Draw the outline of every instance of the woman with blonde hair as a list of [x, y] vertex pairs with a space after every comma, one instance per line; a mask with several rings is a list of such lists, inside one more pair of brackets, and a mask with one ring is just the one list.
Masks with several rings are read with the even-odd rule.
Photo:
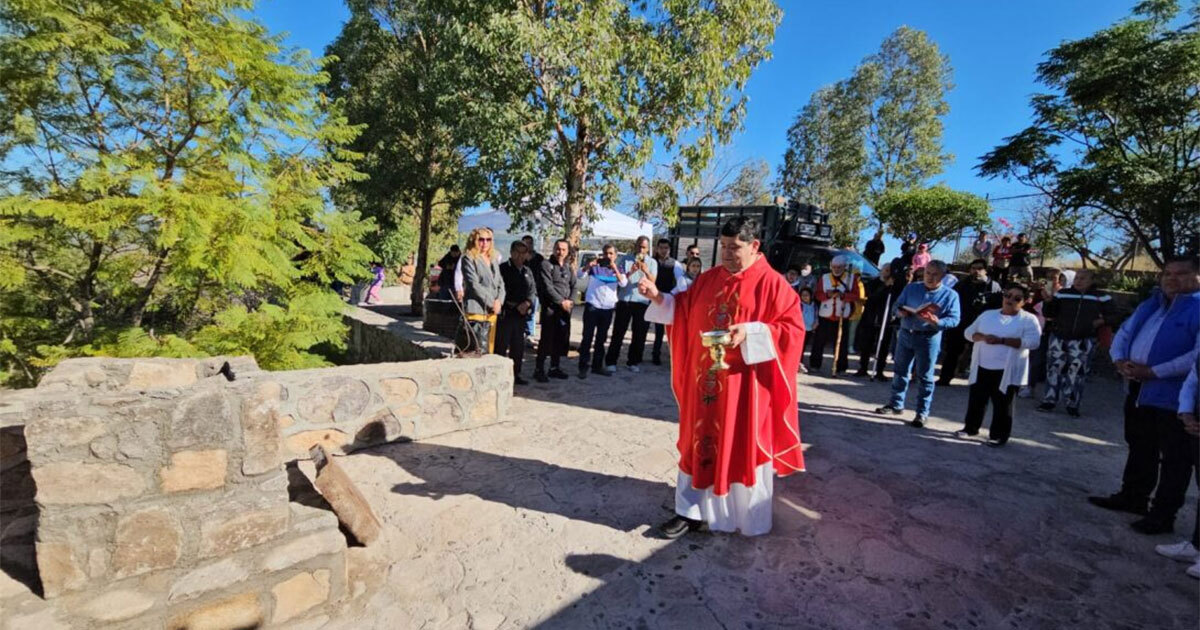
[[468, 236], [466, 250], [460, 260], [463, 282], [464, 304], [469, 332], [466, 349], [476, 349], [483, 353], [491, 353], [494, 346], [496, 323], [505, 295], [505, 289], [499, 266], [499, 261], [493, 249], [493, 231], [488, 228], [475, 228]]

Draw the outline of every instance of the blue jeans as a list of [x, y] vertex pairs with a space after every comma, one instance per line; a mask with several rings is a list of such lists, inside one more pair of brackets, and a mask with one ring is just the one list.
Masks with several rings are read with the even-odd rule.
[[918, 399], [916, 409], [917, 415], [928, 416], [935, 386], [934, 381], [935, 365], [940, 347], [942, 335], [940, 331], [932, 335], [916, 334], [901, 328], [897, 338], [894, 359], [894, 367], [895, 373], [892, 385], [892, 393], [889, 405], [903, 410], [910, 379], [910, 371], [916, 375], [919, 383]]
[[527, 338], [533, 338], [535, 333], [535, 324], [536, 314], [540, 311], [538, 297], [535, 295], [529, 318], [525, 325], [525, 333]]

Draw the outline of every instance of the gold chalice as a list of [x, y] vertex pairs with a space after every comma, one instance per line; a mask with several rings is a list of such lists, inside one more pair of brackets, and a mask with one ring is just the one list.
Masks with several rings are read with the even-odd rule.
[[726, 348], [732, 341], [732, 336], [729, 330], [717, 330], [700, 333], [702, 346], [708, 348], [713, 364], [710, 369], [711, 372], [730, 369], [730, 365], [725, 362]]

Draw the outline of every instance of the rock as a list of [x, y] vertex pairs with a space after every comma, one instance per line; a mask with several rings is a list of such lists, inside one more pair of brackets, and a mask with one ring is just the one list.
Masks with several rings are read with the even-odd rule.
[[224, 555], [274, 539], [286, 532], [288, 524], [289, 508], [285, 505], [228, 516], [222, 515], [201, 524], [201, 540], [200, 553], [201, 557], [210, 557]]
[[390, 405], [403, 405], [415, 400], [419, 390], [419, 386], [415, 380], [408, 378], [392, 378], [379, 380], [379, 385], [386, 403]]
[[280, 450], [280, 426], [277, 418], [279, 403], [283, 399], [284, 390], [279, 382], [265, 382], [257, 385], [253, 393], [243, 402], [241, 415], [242, 437], [246, 448], [242, 466], [243, 474], [254, 475], [276, 469], [281, 465]]
[[155, 603], [154, 597], [150, 595], [139, 591], [126, 589], [120, 589], [108, 592], [92, 599], [82, 606], [80, 610], [85, 615], [95, 620], [103, 622], [112, 622], [130, 619], [150, 609]]
[[98, 417], [60, 417], [49, 416], [34, 419], [25, 426], [24, 438], [33, 452], [42, 452], [41, 449], [54, 450], [60, 448], [86, 444], [106, 434], [108, 429], [103, 419]]
[[471, 391], [473, 384], [470, 374], [464, 371], [456, 371], [449, 374], [447, 381], [450, 388], [460, 392], [466, 392]]
[[307, 422], [314, 424], [323, 424], [331, 422], [345, 422], [357, 419], [369, 403], [371, 394], [367, 384], [360, 380], [342, 376], [322, 378], [312, 389], [297, 402], [297, 413]]
[[319, 445], [329, 452], [342, 452], [342, 447], [350, 442], [350, 438], [345, 432], [334, 429], [306, 431], [288, 437], [285, 442], [289, 452], [296, 456], [307, 457], [310, 450], [313, 446]]
[[[378, 537], [382, 526], [364, 497], [341, 467], [324, 452], [316, 452], [313, 458], [317, 463], [318, 469], [314, 485], [319, 492], [329, 503], [340, 521], [355, 537], [361, 543], [368, 545]], [[317, 451], [321, 447], [313, 447]]]
[[424, 399], [423, 412], [424, 417], [417, 421], [416, 430], [419, 437], [428, 437], [458, 430], [463, 428], [463, 412], [456, 399], [450, 396], [442, 395], [426, 395]]
[[327, 569], [322, 569], [311, 573], [301, 573], [279, 584], [272, 588], [275, 604], [272, 622], [279, 623], [289, 620], [312, 608], [325, 602], [328, 598], [330, 590], [330, 578], [331, 572]]
[[321, 555], [340, 552], [346, 548], [345, 539], [338, 530], [326, 530], [326, 531], [298, 538], [283, 545], [270, 552], [263, 561], [262, 568], [267, 571], [278, 571]]
[[64, 542], [37, 542], [36, 547], [36, 558], [40, 577], [45, 597], [50, 598], [81, 588], [87, 581], [87, 577], [76, 563], [71, 546]]
[[32, 473], [37, 487], [37, 501], [41, 504], [74, 504], [111, 503], [121, 499], [139, 496], [145, 491], [146, 485], [142, 475], [133, 468], [121, 464], [65, 462], [55, 462], [33, 467]]
[[390, 409], [382, 409], [355, 434], [355, 443], [365, 445], [382, 443], [398, 439], [402, 434], [402, 427]]
[[169, 511], [155, 508], [134, 513], [121, 519], [118, 523], [115, 538], [115, 548], [112, 560], [112, 570], [115, 577], [122, 578], [154, 570], [173, 567], [180, 558], [182, 530]]
[[219, 562], [201, 567], [190, 572], [181, 577], [171, 586], [168, 597], [169, 602], [189, 598], [207, 591], [221, 589], [244, 580], [248, 577], [248, 571], [234, 558], [227, 558]]
[[225, 483], [227, 464], [227, 452], [223, 450], [207, 450], [205, 451], [185, 451], [172, 454], [170, 465], [160, 470], [161, 487], [163, 492], [169, 493], [200, 489], [210, 489], [222, 487]]
[[264, 624], [264, 616], [256, 593], [250, 592], [216, 602], [174, 617], [167, 625], [168, 630], [227, 630], [235, 628], [256, 628]]
[[232, 420], [232, 412], [227, 396], [220, 390], [207, 389], [184, 400], [171, 417], [167, 443], [172, 450], [211, 447], [224, 447], [235, 430]]
[[498, 393], [494, 390], [489, 390], [480, 395], [478, 399], [472, 407], [470, 414], [470, 421], [477, 426], [480, 423], [496, 421], [498, 418]]
[[162, 362], [135, 362], [131, 368], [124, 389], [133, 390], [163, 389], [184, 387], [195, 383], [197, 379], [194, 363], [188, 361]]

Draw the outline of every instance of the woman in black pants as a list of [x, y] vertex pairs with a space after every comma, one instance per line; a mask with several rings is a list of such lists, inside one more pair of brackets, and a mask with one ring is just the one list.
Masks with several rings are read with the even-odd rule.
[[968, 438], [978, 434], [989, 401], [993, 408], [993, 417], [989, 432], [988, 446], [1002, 447], [1011, 435], [1013, 403], [1019, 388], [1027, 382], [1029, 367], [1029, 352], [1040, 345], [1041, 330], [1036, 316], [1022, 309], [1029, 297], [1028, 289], [1019, 285], [1011, 285], [1004, 291], [1002, 308], [983, 312], [962, 334], [973, 343], [969, 382], [969, 396], [963, 429], [955, 433], [957, 437]]

